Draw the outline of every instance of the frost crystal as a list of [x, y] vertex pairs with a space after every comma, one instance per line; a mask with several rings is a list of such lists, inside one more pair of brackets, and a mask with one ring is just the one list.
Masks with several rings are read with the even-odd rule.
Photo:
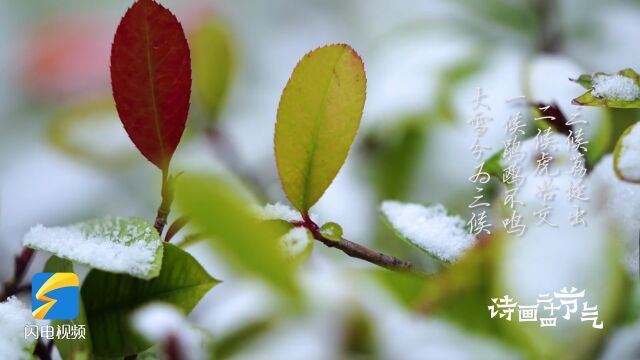
[[611, 75], [599, 74], [594, 76], [593, 77], [593, 89], [592, 94], [597, 97], [602, 97], [620, 100], [630, 101], [640, 98], [640, 89], [634, 79], [620, 75]]
[[626, 136], [622, 140], [622, 146], [619, 152], [616, 165], [621, 174], [624, 179], [632, 181], [640, 181], [640, 127], [636, 124]]
[[35, 323], [30, 311], [15, 297], [10, 297], [6, 302], [0, 303], [0, 324], [3, 324], [0, 328], [0, 353], [7, 358], [18, 359], [31, 359], [30, 351], [33, 343], [34, 338], [29, 337], [25, 338], [25, 326], [35, 324]]
[[164, 343], [173, 337], [178, 343], [178, 347], [180, 354], [186, 359], [200, 359], [205, 358], [204, 350], [207, 342], [203, 332], [197, 329], [187, 321], [183, 315], [175, 308], [169, 305], [159, 303], [155, 303], [146, 306], [134, 313], [132, 317], [132, 325], [138, 332], [149, 340], [155, 343]]
[[25, 246], [49, 252], [57, 256], [100, 269], [112, 272], [125, 273], [144, 278], [148, 277], [157, 265], [158, 252], [162, 245], [160, 238], [150, 226], [145, 226], [145, 222], [136, 219], [114, 218], [106, 218], [64, 227], [46, 227], [42, 225], [37, 225], [31, 228], [22, 241]]
[[448, 216], [445, 207], [439, 204], [429, 207], [416, 204], [393, 201], [384, 201], [381, 206], [381, 211], [395, 229], [405, 238], [418, 247], [441, 259], [448, 261], [454, 260], [474, 244], [475, 238], [464, 229], [465, 223], [463, 219], [458, 216]]

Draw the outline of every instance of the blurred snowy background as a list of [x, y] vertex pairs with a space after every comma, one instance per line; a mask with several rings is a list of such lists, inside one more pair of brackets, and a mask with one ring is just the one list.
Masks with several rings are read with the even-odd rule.
[[[212, 17], [227, 24], [237, 59], [229, 96], [218, 121], [218, 129], [239, 159], [232, 165], [257, 180], [257, 191], [268, 202], [285, 201], [277, 177], [273, 155], [273, 131], [279, 96], [296, 62], [307, 52], [326, 43], [349, 43], [364, 59], [369, 84], [361, 130], [344, 168], [314, 210], [322, 218], [340, 223], [351, 240], [404, 257], [433, 269], [433, 264], [382, 229], [377, 213], [380, 200], [393, 199], [423, 203], [441, 203], [464, 217], [475, 190], [468, 179], [476, 165], [469, 150], [474, 132], [466, 123], [472, 116], [472, 101], [477, 88], [483, 87], [494, 120], [484, 140], [494, 153], [503, 147], [505, 121], [517, 110], [504, 100], [521, 94], [536, 102], [556, 102], [567, 115], [575, 110], [570, 101], [584, 90], [567, 79], [595, 71], [614, 72], [624, 68], [640, 69], [640, 48], [634, 44], [640, 27], [640, 1], [546, 0], [437, 1], [332, 0], [202, 1], [161, 1], [181, 19], [187, 33]], [[0, 280], [9, 277], [24, 234], [33, 224], [62, 225], [101, 215], [138, 216], [152, 220], [158, 205], [159, 172], [138, 155], [110, 106], [109, 55], [113, 33], [129, 1], [0, 1], [0, 145]], [[318, 244], [300, 273], [315, 311], [302, 319], [273, 320], [277, 301], [263, 284], [234, 276], [206, 245], [196, 244], [189, 249], [215, 277], [225, 280], [199, 304], [190, 319], [221, 339], [251, 323], [268, 322], [270, 327], [233, 354], [239, 358], [322, 359], [339, 358], [348, 352], [349, 331], [371, 334], [380, 358], [491, 359], [524, 357], [517, 349], [438, 317], [416, 315], [398, 303], [374, 281], [352, 272], [369, 266]], [[628, 294], [631, 285], [616, 269], [623, 264], [637, 285], [638, 232], [640, 228], [640, 186], [619, 182], [613, 173], [610, 156], [596, 163], [588, 182], [592, 199], [587, 228], [535, 229], [510, 243], [499, 265], [499, 287], [524, 301], [565, 286], [584, 288], [603, 313], [622, 306], [616, 294]], [[514, 330], [532, 348], [543, 342], [567, 358], [600, 357], [615, 359], [640, 358], [640, 322], [595, 335], [579, 322], [553, 331]], [[200, 168], [227, 172], [230, 165], [193, 126], [174, 155], [173, 170]], [[586, 132], [593, 141], [601, 131], [603, 122], [626, 125], [639, 119], [635, 110], [613, 111], [584, 107], [581, 115], [590, 122]], [[565, 225], [569, 210], [559, 206], [554, 216]], [[610, 249], [620, 237], [622, 249], [611, 260]], [[39, 255], [31, 271], [37, 271], [46, 257]], [[368, 354], [375, 350], [356, 348], [356, 353]], [[357, 320], [362, 317], [376, 326], [363, 325]], [[613, 144], [607, 142], [602, 152], [609, 152]], [[613, 133], [627, 126], [615, 125]]]

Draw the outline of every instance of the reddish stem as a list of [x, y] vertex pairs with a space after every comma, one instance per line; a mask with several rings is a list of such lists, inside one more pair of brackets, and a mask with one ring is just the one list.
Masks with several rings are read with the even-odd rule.
[[336, 248], [342, 251], [349, 256], [357, 258], [391, 270], [402, 271], [406, 271], [418, 274], [422, 276], [429, 276], [415, 269], [411, 262], [404, 260], [373, 250], [361, 245], [343, 238], [337, 241], [331, 240], [326, 238], [321, 234], [319, 226], [312, 220], [307, 212], [301, 213], [303, 221], [292, 221], [293, 226], [304, 227], [310, 231], [315, 239], [321, 242], [326, 246]]

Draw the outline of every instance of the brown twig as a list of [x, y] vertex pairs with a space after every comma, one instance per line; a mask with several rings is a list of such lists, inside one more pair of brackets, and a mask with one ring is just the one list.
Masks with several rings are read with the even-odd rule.
[[0, 296], [0, 302], [4, 301], [11, 296], [15, 295], [23, 290], [23, 288], [20, 284], [25, 276], [29, 266], [34, 254], [34, 250], [29, 248], [25, 247], [19, 255], [15, 257], [14, 262], [15, 265], [14, 270], [14, 274], [11, 279], [5, 282], [2, 293]]
[[314, 238], [329, 247], [333, 247], [342, 251], [349, 256], [357, 258], [385, 268], [391, 270], [397, 271], [410, 272], [422, 276], [428, 276], [428, 274], [416, 269], [412, 263], [408, 261], [370, 249], [364, 246], [343, 238], [337, 241], [331, 240], [324, 237], [320, 232], [318, 225], [310, 219], [307, 213], [302, 214], [303, 221], [295, 221], [291, 223], [295, 226], [299, 226], [307, 228], [312, 234]]

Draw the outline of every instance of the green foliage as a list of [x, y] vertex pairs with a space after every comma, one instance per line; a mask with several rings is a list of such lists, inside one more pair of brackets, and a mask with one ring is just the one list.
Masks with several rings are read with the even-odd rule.
[[370, 273], [379, 283], [383, 285], [398, 302], [408, 308], [412, 308], [419, 304], [424, 286], [427, 281], [423, 278], [411, 273], [393, 272], [383, 269], [373, 269]]
[[[640, 97], [625, 99], [627, 98], [618, 98], [605, 94], [604, 95], [596, 93], [596, 83], [595, 79], [599, 77], [615, 77], [616, 74], [595, 73], [592, 75], [581, 74], [577, 79], [573, 80], [580, 85], [588, 89], [587, 92], [573, 100], [573, 104], [580, 105], [616, 108], [640, 108]], [[618, 72], [617, 75], [629, 79], [634, 83], [636, 87], [640, 86], [640, 77], [633, 69], [626, 69]]]
[[416, 243], [404, 235], [400, 230], [396, 228], [392, 222], [386, 215], [384, 212], [381, 212], [380, 218], [382, 219], [382, 223], [387, 226], [388, 229], [392, 231], [395, 236], [400, 239], [407, 244], [408, 244], [413, 248], [418, 250], [422, 253], [426, 254], [432, 259], [436, 261], [440, 265], [448, 263], [448, 261], [440, 258], [426, 249], [420, 244]]
[[[162, 242], [157, 232], [152, 225], [142, 219], [134, 218], [106, 217], [78, 223], [62, 228], [51, 228], [51, 236], [76, 236], [75, 232], [79, 231], [84, 238], [86, 248], [80, 252], [64, 247], [56, 247], [50, 240], [43, 244], [37, 239], [30, 241], [29, 233], [25, 238], [25, 246], [38, 250], [46, 251], [54, 255], [86, 266], [111, 272], [125, 272], [133, 276], [143, 279], [155, 278], [160, 272], [163, 254]], [[109, 263], [105, 263], [100, 257], [100, 244], [95, 244], [90, 241], [95, 238], [102, 242], [109, 242], [130, 248], [126, 251], [134, 252], [141, 242], [156, 248], [153, 258], [148, 260], [147, 266], [123, 269]], [[86, 253], [92, 245], [97, 246], [93, 252], [94, 258], [87, 258]], [[57, 235], [60, 230], [70, 232]]]
[[610, 151], [611, 144], [616, 141], [612, 136], [614, 129], [614, 124], [612, 124], [612, 120], [610, 115], [605, 112], [601, 115], [600, 125], [594, 135], [590, 139], [589, 143], [587, 145], [587, 151], [584, 155], [586, 159], [586, 164], [588, 168], [592, 168], [604, 155]]
[[619, 158], [621, 154], [623, 148], [623, 144], [626, 137], [633, 129], [636, 125], [637, 127], [639, 123], [635, 123], [627, 128], [620, 136], [615, 147], [613, 154], [613, 158], [614, 170], [618, 178], [622, 180], [634, 183], [640, 183], [640, 180], [634, 179], [625, 178], [622, 172], [619, 168]]
[[[77, 360], [90, 358], [92, 352], [91, 347], [91, 336], [89, 327], [87, 325], [87, 320], [82, 298], [79, 302], [79, 314], [77, 318], [73, 320], [57, 321], [52, 321], [52, 325], [57, 328], [60, 325], [85, 325], [86, 339], [56, 339], [55, 344], [61, 356], [65, 360]], [[70, 261], [59, 258], [55, 256], [51, 256], [44, 266], [44, 272], [73, 272], [73, 265]]]
[[418, 291], [417, 304], [413, 306], [427, 314], [443, 318], [471, 332], [488, 336], [492, 336], [500, 340], [504, 340], [504, 333], [500, 332], [499, 323], [490, 318], [486, 312], [490, 297], [494, 296], [491, 291], [496, 270], [496, 264], [501, 255], [501, 250], [505, 240], [495, 237], [485, 243], [476, 245], [455, 262], [431, 278], [423, 282]]
[[55, 115], [48, 124], [47, 133], [47, 139], [53, 147], [64, 154], [85, 164], [99, 168], [116, 169], [124, 168], [132, 164], [135, 158], [134, 147], [130, 146], [124, 149], [105, 149], [92, 143], [92, 139], [82, 138], [92, 133], [98, 133], [109, 122], [117, 119], [117, 112], [111, 100], [98, 100], [71, 106], [64, 108]]
[[265, 319], [251, 322], [247, 325], [241, 326], [237, 329], [225, 335], [216, 341], [212, 350], [213, 358], [218, 359], [226, 359], [231, 358], [239, 351], [261, 336], [265, 335], [269, 331], [273, 328], [274, 324], [273, 319]]
[[372, 177], [380, 199], [406, 199], [410, 193], [415, 177], [414, 171], [419, 165], [424, 156], [424, 148], [429, 135], [429, 117], [424, 114], [414, 114], [402, 118], [392, 124], [385, 124], [377, 128], [368, 135], [364, 143], [365, 158], [372, 168]]
[[176, 200], [178, 205], [192, 220], [193, 225], [219, 250], [227, 261], [249, 274], [265, 280], [286, 293], [291, 294], [297, 293], [297, 287], [294, 277], [294, 264], [286, 261], [277, 241], [283, 233], [281, 226], [276, 226], [273, 222], [259, 221], [235, 188], [225, 181], [219, 178], [203, 175], [183, 175], [178, 183], [176, 191]]
[[[597, 241], [600, 252], [595, 253], [593, 243], [585, 246], [588, 250], [588, 257], [597, 261], [585, 265], [581, 260], [567, 259], [562, 268], [572, 268], [573, 280], [591, 285], [586, 290], [585, 301], [590, 301], [589, 306], [597, 298], [598, 317], [604, 324], [604, 331], [592, 328], [591, 324], [572, 317], [572, 323], [558, 324], [557, 328], [541, 328], [539, 324], [534, 322], [499, 322], [504, 337], [509, 337], [511, 341], [526, 351], [529, 358], [552, 359], [581, 359], [590, 358], [605, 339], [607, 329], [613, 329], [618, 326], [622, 315], [625, 311], [631, 289], [629, 285], [628, 275], [621, 261], [622, 255], [622, 242], [617, 231], [613, 229], [599, 232], [601, 238], [597, 240], [589, 239], [583, 240], [588, 242]], [[504, 243], [505, 251], [496, 258], [492, 292], [492, 297], [508, 294], [515, 297], [518, 295], [513, 292], [514, 282], [509, 273], [513, 262], [509, 257], [515, 253], [512, 246], [522, 239], [510, 239]], [[578, 269], [587, 269], [591, 271], [589, 278], [579, 278]], [[548, 260], [554, 266], [559, 266], [556, 262], [560, 258], [556, 257]], [[518, 253], [527, 249], [517, 248]], [[530, 267], [531, 271], [536, 271], [535, 267]], [[583, 288], [579, 285], [574, 283], [576, 287]]]
[[126, 275], [109, 273], [99, 270], [92, 270], [87, 276], [81, 289], [81, 293], [90, 330], [94, 355], [103, 357], [116, 356], [125, 356], [143, 351], [152, 345], [139, 336], [129, 325], [129, 317], [137, 308], [153, 301], [162, 301], [173, 305], [185, 313], [189, 313], [206, 293], [219, 282], [208, 274], [200, 264], [189, 254], [173, 245], [165, 243], [165, 255], [159, 276], [150, 280], [143, 280]]
[[640, 280], [636, 280], [634, 284], [632, 285], [632, 289], [628, 309], [628, 313], [625, 320], [630, 323], [636, 321], [640, 320]]
[[289, 200], [296, 209], [305, 212], [316, 203], [333, 180], [344, 162], [359, 126], [365, 100], [366, 80], [363, 63], [358, 54], [351, 47], [342, 44], [322, 47], [308, 53], [297, 65], [282, 94], [278, 110], [275, 134], [275, 153], [279, 175], [285, 192]]
[[451, 123], [455, 123], [458, 115], [454, 106], [454, 100], [455, 90], [459, 87], [462, 82], [480, 71], [485, 66], [485, 57], [483, 53], [479, 52], [472, 56], [448, 67], [443, 71], [440, 77], [437, 95], [435, 102], [435, 113], [438, 118], [445, 120]]
[[322, 236], [330, 240], [335, 241], [340, 241], [342, 237], [343, 233], [342, 227], [338, 224], [334, 222], [330, 222], [323, 224], [319, 230]]
[[210, 122], [217, 120], [223, 104], [226, 99], [234, 71], [235, 59], [232, 43], [226, 24], [220, 19], [214, 18], [203, 23], [190, 34], [190, 47], [192, 56], [194, 91], [204, 109]]

